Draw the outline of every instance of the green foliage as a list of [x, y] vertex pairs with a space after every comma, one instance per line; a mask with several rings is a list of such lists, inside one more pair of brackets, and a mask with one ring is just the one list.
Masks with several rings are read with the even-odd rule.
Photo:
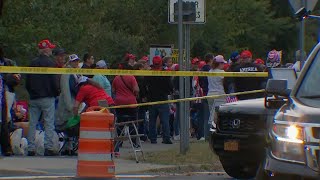
[[[3, 15], [0, 20], [0, 40], [7, 45], [6, 53], [8, 57], [18, 61], [18, 65], [27, 65], [37, 52], [36, 46], [40, 39], [48, 38], [71, 53], [83, 54], [89, 52], [93, 53], [98, 59], [102, 58], [112, 61], [121, 61], [125, 52], [135, 53], [139, 57], [148, 54], [150, 44], [174, 44], [177, 48], [177, 26], [167, 24], [168, 8], [168, 1], [164, 0], [88, 0], [79, 1], [71, 0], [64, 1], [30, 0], [26, 1], [16, 0], [5, 1]], [[289, 54], [293, 54], [297, 47], [297, 31], [295, 20], [289, 16], [293, 15], [286, 0], [207, 0], [207, 24], [192, 26], [191, 38], [192, 55], [202, 57], [208, 52], [219, 53], [228, 57], [233, 50], [251, 49], [257, 57], [265, 58], [267, 52], [274, 48], [283, 50]], [[312, 49], [311, 43], [307, 43], [307, 48]], [[312, 34], [306, 39], [314, 39]]]

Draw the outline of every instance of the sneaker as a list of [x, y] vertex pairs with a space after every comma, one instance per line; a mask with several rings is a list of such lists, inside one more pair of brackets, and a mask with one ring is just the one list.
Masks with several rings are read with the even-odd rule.
[[205, 139], [206, 138], [202, 137], [198, 140], [201, 141], [205, 141]]
[[151, 141], [151, 144], [157, 144], [157, 141]]
[[31, 156], [35, 156], [36, 155], [35, 151], [28, 151], [28, 154], [26, 155]]
[[45, 149], [44, 156], [56, 156], [59, 155], [52, 150], [46, 149]]
[[173, 140], [178, 141], [180, 140], [180, 135], [177, 135], [173, 137]]
[[164, 144], [173, 144], [171, 140], [169, 139], [165, 139], [161, 142]]

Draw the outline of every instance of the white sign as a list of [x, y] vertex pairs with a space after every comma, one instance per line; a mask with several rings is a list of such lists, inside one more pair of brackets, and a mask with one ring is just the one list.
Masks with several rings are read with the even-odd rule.
[[[205, 4], [206, 0], [183, 0], [183, 2], [194, 2], [196, 6], [196, 20], [191, 24], [204, 24], [206, 21], [206, 8]], [[175, 23], [179, 23], [174, 21], [174, 4], [179, 2], [177, 1], [179, 0], [169, 0], [168, 19], [169, 17], [168, 22], [173, 24]]]
[[156, 56], [160, 56], [161, 58], [168, 57], [172, 56], [172, 51], [173, 45], [150, 45], [150, 50], [149, 63], [152, 64], [153, 57]]
[[300, 8], [305, 7], [307, 11], [312, 11], [318, 2], [318, 0], [289, 0], [290, 3], [295, 12], [297, 12]]

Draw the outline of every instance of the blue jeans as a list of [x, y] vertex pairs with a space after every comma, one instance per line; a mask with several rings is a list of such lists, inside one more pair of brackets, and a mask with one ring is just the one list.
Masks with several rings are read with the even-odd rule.
[[170, 112], [168, 104], [163, 104], [159, 105], [154, 105], [150, 107], [149, 116], [150, 116], [149, 125], [149, 138], [151, 142], [156, 142], [157, 140], [157, 129], [156, 125], [157, 117], [159, 116], [162, 127], [163, 135], [163, 139], [170, 139], [170, 135], [169, 116]]
[[55, 131], [54, 121], [55, 105], [55, 98], [51, 98], [47, 97], [49, 98], [43, 98], [32, 100], [30, 100], [30, 105], [29, 109], [30, 117], [29, 123], [28, 142], [28, 151], [35, 151], [35, 139], [36, 127], [41, 116], [41, 113], [43, 116], [45, 132], [44, 141], [44, 145], [45, 149], [52, 150], [53, 150], [53, 138]]

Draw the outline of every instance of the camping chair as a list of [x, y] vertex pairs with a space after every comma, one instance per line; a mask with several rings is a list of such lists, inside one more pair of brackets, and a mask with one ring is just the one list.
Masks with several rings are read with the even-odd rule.
[[[64, 130], [62, 131], [57, 131], [59, 138], [59, 142], [62, 143], [62, 146], [60, 147], [59, 154], [63, 154], [63, 152], [65, 149], [65, 154], [70, 155], [77, 155], [78, 145], [80, 125], [80, 117], [78, 116], [74, 116], [68, 120]], [[69, 148], [67, 149], [64, 148]]]

